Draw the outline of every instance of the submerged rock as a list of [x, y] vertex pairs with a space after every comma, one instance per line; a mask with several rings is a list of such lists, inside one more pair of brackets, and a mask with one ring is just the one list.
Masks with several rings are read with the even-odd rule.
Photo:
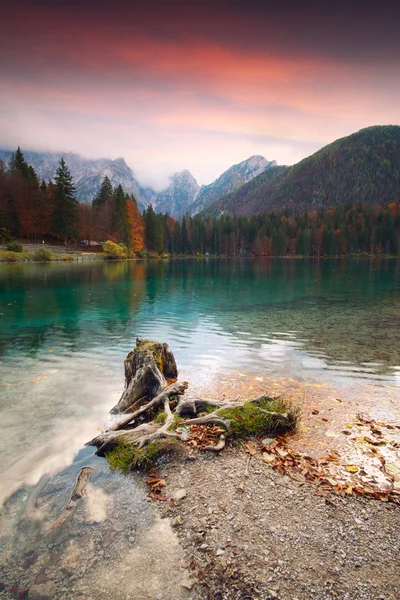
[[28, 596], [29, 600], [50, 600], [54, 597], [56, 590], [56, 586], [53, 582], [49, 582], [42, 584], [37, 585], [33, 585], [29, 590]]

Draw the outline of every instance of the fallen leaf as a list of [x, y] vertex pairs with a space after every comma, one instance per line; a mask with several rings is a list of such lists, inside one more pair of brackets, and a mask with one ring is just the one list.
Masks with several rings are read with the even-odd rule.
[[35, 383], [38, 382], [39, 382], [48, 378], [47, 376], [39, 376], [35, 378], [31, 380], [31, 381]]
[[255, 455], [257, 451], [257, 447], [255, 443], [256, 442], [248, 441], [246, 444], [245, 449], [246, 453], [250, 454], [251, 455]]
[[349, 464], [345, 466], [346, 470], [347, 471], [351, 473], [357, 473], [359, 469], [357, 465]]
[[267, 463], [270, 464], [276, 463], [275, 462], [276, 458], [275, 455], [265, 452], [263, 452], [262, 455], [262, 460]]
[[400, 477], [400, 467], [393, 463], [387, 462], [386, 461], [385, 468], [385, 469], [391, 476]]

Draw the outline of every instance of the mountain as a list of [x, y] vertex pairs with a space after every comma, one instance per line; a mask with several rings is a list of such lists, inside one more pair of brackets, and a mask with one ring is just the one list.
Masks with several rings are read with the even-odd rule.
[[[88, 159], [74, 153], [54, 153], [23, 151], [26, 162], [33, 167], [39, 179], [47, 181], [53, 179], [62, 157], [63, 157], [72, 175], [76, 188], [76, 196], [79, 201], [90, 203], [96, 195], [105, 176], [109, 178], [114, 188], [120, 184], [126, 193], [133, 194], [141, 211], [151, 204], [157, 213], [168, 213], [175, 218], [180, 218], [187, 213], [194, 215], [207, 208], [221, 198], [236, 190], [259, 175], [271, 169], [277, 168], [275, 161], [267, 161], [263, 156], [253, 156], [242, 162], [231, 167], [212, 183], [208, 185], [199, 186], [192, 174], [187, 169], [175, 174], [171, 177], [169, 186], [161, 192], [156, 192], [151, 188], [142, 188], [134, 176], [132, 169], [128, 166], [123, 158], [113, 160], [105, 158], [93, 159]], [[0, 150], [0, 159], [7, 164], [11, 158], [12, 152], [8, 150]]]
[[205, 213], [217, 215], [222, 211], [227, 211], [233, 214], [249, 216], [257, 213], [288, 208], [297, 212], [356, 202], [372, 203], [390, 202], [400, 197], [400, 126], [374, 126], [340, 139], [326, 146], [311, 156], [290, 167], [276, 167], [260, 175], [247, 184], [213, 204]]
[[214, 203], [221, 198], [232, 192], [236, 191], [240, 187], [265, 171], [276, 166], [276, 162], [266, 160], [263, 156], [254, 155], [246, 160], [231, 167], [212, 183], [201, 187], [197, 196], [190, 210], [190, 214], [194, 215], [202, 211]]
[[155, 197], [154, 204], [157, 212], [162, 213], [168, 212], [173, 218], [178, 218], [191, 211], [191, 207], [197, 195], [200, 188], [196, 180], [188, 170], [184, 170], [174, 175], [170, 178], [170, 186]]
[[[54, 177], [61, 158], [63, 157], [72, 175], [76, 188], [77, 199], [83, 202], [91, 202], [99, 189], [103, 179], [107, 175], [114, 187], [120, 184], [126, 193], [133, 194], [140, 209], [145, 209], [156, 196], [155, 192], [148, 188], [142, 189], [134, 176], [132, 171], [123, 158], [118, 158], [114, 160], [104, 158], [96, 159], [88, 159], [73, 153], [49, 153], [24, 151], [24, 156], [27, 163], [33, 167], [39, 179], [52, 180]], [[0, 159], [7, 164], [10, 159], [12, 151], [0, 150]]]

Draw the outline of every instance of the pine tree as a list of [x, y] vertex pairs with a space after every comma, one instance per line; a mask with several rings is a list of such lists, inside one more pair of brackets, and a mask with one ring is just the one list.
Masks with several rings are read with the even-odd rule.
[[11, 173], [15, 173], [17, 170], [24, 178], [28, 178], [28, 166], [25, 160], [22, 152], [19, 146], [16, 151], [12, 154], [10, 164], [10, 169]]
[[153, 208], [151, 204], [143, 214], [145, 229], [145, 238], [146, 248], [150, 251], [156, 251], [157, 241], [157, 221], [155, 213]]
[[113, 208], [111, 220], [111, 227], [116, 237], [117, 241], [126, 244], [129, 248], [131, 244], [131, 237], [127, 207], [127, 199], [121, 185], [118, 185], [114, 192], [113, 199]]
[[53, 200], [53, 232], [63, 238], [66, 246], [68, 238], [76, 235], [76, 230], [78, 219], [78, 202], [75, 197], [75, 189], [71, 174], [63, 158], [62, 158], [56, 173]]
[[114, 192], [110, 181], [108, 177], [109, 176], [105, 176], [98, 192], [92, 202], [93, 207], [98, 207], [104, 205], [111, 205], [113, 197]]

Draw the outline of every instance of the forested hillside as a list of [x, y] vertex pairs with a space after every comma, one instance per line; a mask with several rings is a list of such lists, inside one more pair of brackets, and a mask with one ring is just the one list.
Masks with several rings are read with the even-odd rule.
[[[139, 252], [140, 256], [165, 254], [251, 256], [287, 256], [300, 255], [316, 257], [361, 253], [398, 255], [400, 247], [400, 198], [395, 196], [388, 202], [371, 203], [358, 201], [313, 211], [295, 212], [292, 208], [245, 217], [226, 213], [218, 216], [187, 215], [177, 221], [167, 214], [156, 213], [151, 205], [141, 215], [134, 198], [126, 194], [120, 185], [114, 188], [106, 175], [91, 204], [79, 203], [75, 197], [75, 186], [67, 165], [62, 158], [58, 168], [54, 183], [40, 182], [32, 167], [28, 166], [19, 148], [14, 154], [9, 169], [0, 168], [0, 236], [3, 242], [12, 238], [53, 240], [69, 244], [84, 240], [102, 242], [109, 240], [126, 246], [131, 256]], [[258, 192], [257, 179], [264, 186], [274, 186], [280, 178], [286, 176], [287, 167], [273, 167], [247, 185], [249, 199]]]
[[273, 180], [264, 173], [232, 194], [221, 199], [209, 209], [209, 214], [217, 214], [225, 210], [232, 214], [249, 216], [256, 213], [287, 208], [294, 212], [324, 208], [358, 202], [369, 203], [390, 202], [400, 198], [400, 126], [377, 126], [368, 128], [336, 141], [295, 165], [286, 169], [274, 169]]

